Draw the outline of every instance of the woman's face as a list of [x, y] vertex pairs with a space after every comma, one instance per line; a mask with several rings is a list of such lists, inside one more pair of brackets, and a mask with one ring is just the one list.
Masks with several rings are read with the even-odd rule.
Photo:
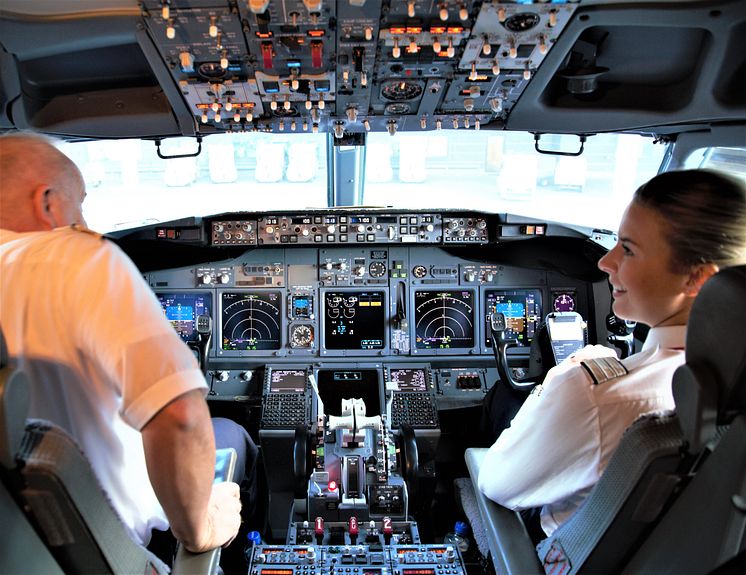
[[686, 325], [692, 301], [690, 274], [670, 272], [672, 253], [666, 235], [667, 223], [657, 212], [634, 201], [625, 210], [620, 226], [617, 245], [599, 261], [598, 267], [608, 274], [613, 290], [613, 311], [620, 318], [641, 322], [651, 326]]

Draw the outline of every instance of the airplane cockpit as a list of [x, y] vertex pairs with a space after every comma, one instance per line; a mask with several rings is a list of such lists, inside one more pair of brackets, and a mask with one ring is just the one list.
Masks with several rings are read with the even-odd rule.
[[[606, 346], [622, 359], [641, 349], [648, 328], [613, 315], [610, 283], [597, 261], [616, 245], [620, 216], [635, 189], [659, 172], [693, 167], [719, 170], [746, 182], [746, 4], [740, 1], [490, 0], [74, 0], [46, 1], [4, 0], [0, 9], [0, 132], [34, 131], [53, 136], [84, 175], [88, 196], [83, 208], [89, 226], [115, 243], [131, 258], [205, 376], [210, 413], [243, 425], [260, 448], [258, 509], [240, 533], [239, 551], [223, 550], [223, 572], [246, 575], [453, 575], [508, 572], [474, 540], [468, 552], [446, 539], [455, 522], [481, 516], [462, 499], [465, 448], [490, 446], [481, 421], [487, 395], [500, 386], [508, 397], [526, 397], [552, 368], [588, 344]], [[244, 551], [249, 526], [261, 535]]]

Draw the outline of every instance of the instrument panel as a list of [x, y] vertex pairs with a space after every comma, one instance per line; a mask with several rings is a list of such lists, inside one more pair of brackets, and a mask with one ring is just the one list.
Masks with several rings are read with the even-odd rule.
[[266, 360], [304, 358], [382, 358], [431, 357], [459, 355], [470, 357], [492, 356], [487, 316], [496, 310], [506, 314], [509, 331], [519, 344], [511, 353], [526, 353], [545, 316], [552, 311], [577, 310], [587, 318], [589, 307], [588, 284], [552, 272], [470, 261], [435, 246], [328, 248], [296, 247], [292, 248], [253, 250], [231, 259], [189, 267], [151, 272], [146, 276], [161, 302], [165, 313], [185, 342], [193, 341], [198, 316], [212, 316], [212, 341], [206, 355], [209, 361], [234, 358]]

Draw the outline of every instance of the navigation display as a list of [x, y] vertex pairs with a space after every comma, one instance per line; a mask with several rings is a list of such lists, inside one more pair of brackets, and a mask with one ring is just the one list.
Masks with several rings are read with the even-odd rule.
[[473, 304], [474, 294], [471, 290], [456, 290], [450, 291], [436, 290], [416, 291], [414, 295], [415, 301], [416, 349], [467, 349], [474, 347], [474, 308]]
[[272, 369], [270, 373], [269, 388], [269, 393], [304, 393], [306, 388], [307, 374], [306, 369]]
[[156, 295], [160, 301], [164, 314], [182, 340], [186, 342], [197, 342], [196, 317], [202, 315], [211, 316], [211, 295], [207, 293], [157, 293]]
[[397, 384], [399, 392], [422, 392], [427, 391], [427, 376], [425, 368], [389, 368], [389, 384]]
[[334, 291], [326, 292], [324, 296], [324, 346], [330, 350], [370, 350], [383, 349], [385, 338], [385, 291]]
[[266, 350], [281, 349], [281, 315], [282, 297], [280, 292], [272, 291], [268, 292], [221, 292], [221, 345], [223, 350]]
[[521, 289], [517, 290], [485, 290], [485, 343], [489, 348], [492, 344], [488, 317], [491, 313], [500, 312], [505, 315], [506, 323], [506, 336], [515, 339], [518, 346], [529, 346], [542, 322], [542, 296], [540, 290], [532, 289]]

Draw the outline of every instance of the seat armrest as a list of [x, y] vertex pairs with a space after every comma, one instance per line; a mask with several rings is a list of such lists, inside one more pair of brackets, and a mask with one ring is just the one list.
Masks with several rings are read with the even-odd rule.
[[29, 385], [25, 372], [18, 370], [14, 370], [8, 366], [0, 366], [0, 465], [7, 469], [13, 469], [16, 465], [15, 459], [25, 432], [25, 424], [30, 401], [29, 392]]
[[221, 548], [212, 549], [212, 550], [200, 553], [193, 553], [187, 550], [181, 545], [179, 545], [173, 565], [172, 570], [173, 575], [211, 575], [219, 573], [219, 564], [221, 552]]
[[[204, 575], [211, 575], [219, 572], [219, 564], [221, 552], [221, 547], [200, 553], [192, 553], [179, 544], [171, 572], [175, 575], [185, 574]], [[214, 483], [218, 483], [235, 480], [235, 467], [237, 456], [236, 450], [231, 448], [216, 449], [216, 461]]]
[[478, 488], [479, 470], [488, 448], [468, 448], [465, 453], [466, 463], [474, 489], [479, 510], [486, 533], [488, 545], [496, 572], [502, 574], [509, 575], [513, 574], [528, 575], [534, 574], [541, 575], [545, 573], [534, 546], [522, 520], [518, 514], [488, 499]]

